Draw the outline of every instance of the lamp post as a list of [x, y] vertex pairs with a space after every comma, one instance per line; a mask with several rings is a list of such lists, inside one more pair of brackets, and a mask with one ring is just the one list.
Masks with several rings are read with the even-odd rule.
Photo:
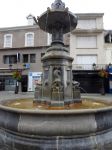
[[[19, 90], [19, 82], [17, 78], [16, 79], [16, 83], [15, 90], [15, 94], [18, 94]], [[19, 73], [18, 66], [18, 62], [20, 62], [20, 53], [17, 53], [17, 65], [16, 75], [19, 75], [17, 73]]]
[[9, 64], [9, 68], [11, 71], [12, 67], [12, 64]]
[[[17, 79], [16, 80], [16, 84], [15, 89], [14, 93], [15, 91], [15, 94], [18, 94], [19, 86]], [[9, 69], [12, 70], [12, 64], [9, 64]]]
[[19, 84], [17, 80], [16, 80], [15, 93], [16, 94], [18, 94], [19, 88]]

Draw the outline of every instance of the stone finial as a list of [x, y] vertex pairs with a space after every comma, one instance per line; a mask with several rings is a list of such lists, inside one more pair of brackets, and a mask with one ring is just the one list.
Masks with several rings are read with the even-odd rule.
[[65, 3], [64, 3], [60, 0], [56, 0], [54, 1], [56, 2], [52, 3], [51, 8], [54, 9], [65, 9]]

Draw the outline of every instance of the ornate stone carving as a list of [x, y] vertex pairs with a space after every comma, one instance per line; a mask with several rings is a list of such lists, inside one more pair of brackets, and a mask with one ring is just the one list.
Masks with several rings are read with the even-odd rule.
[[49, 82], [47, 78], [44, 82], [44, 85], [47, 86], [49, 85]]
[[54, 67], [53, 72], [53, 81], [52, 86], [53, 92], [55, 90], [59, 91], [63, 91], [62, 90], [63, 87], [61, 78], [62, 74], [61, 67]]
[[74, 89], [79, 89], [79, 85], [81, 84], [77, 81], [73, 81], [72, 84]]
[[49, 68], [45, 68], [44, 71], [44, 86], [48, 86], [49, 84], [48, 78], [49, 74]]
[[52, 3], [51, 8], [54, 9], [65, 9], [65, 3], [64, 3], [60, 0], [56, 0], [54, 1], [56, 2]]

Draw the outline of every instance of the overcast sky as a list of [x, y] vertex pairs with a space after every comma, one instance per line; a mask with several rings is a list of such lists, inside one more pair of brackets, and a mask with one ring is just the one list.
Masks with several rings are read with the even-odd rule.
[[[27, 21], [26, 17], [30, 14], [34, 15], [35, 17], [40, 16], [40, 14], [47, 10], [47, 7], [51, 7], [51, 3], [55, 2], [53, 1], [55, 0], [0, 0], [0, 28], [3, 27], [9, 27], [18, 26], [27, 25]], [[70, 8], [68, 9], [74, 13], [104, 13], [104, 28], [107, 29], [112, 29], [112, 0], [61, 0], [67, 5], [65, 6]]]

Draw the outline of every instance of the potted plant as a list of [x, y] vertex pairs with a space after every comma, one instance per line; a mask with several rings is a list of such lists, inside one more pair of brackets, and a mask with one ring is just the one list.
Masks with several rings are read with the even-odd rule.
[[13, 72], [13, 78], [17, 80], [19, 82], [21, 82], [22, 78], [22, 74], [21, 71], [17, 70]]
[[100, 76], [101, 80], [101, 94], [104, 95], [105, 95], [105, 87], [104, 86], [105, 78], [108, 78], [108, 71], [106, 71], [106, 70], [102, 68], [103, 69], [99, 70], [98, 75]]
[[16, 80], [15, 93], [16, 94], [18, 94], [19, 88], [19, 81], [20, 83], [22, 79], [22, 75], [21, 71], [17, 70], [15, 71], [14, 71], [12, 76], [14, 76], [12, 77]]

